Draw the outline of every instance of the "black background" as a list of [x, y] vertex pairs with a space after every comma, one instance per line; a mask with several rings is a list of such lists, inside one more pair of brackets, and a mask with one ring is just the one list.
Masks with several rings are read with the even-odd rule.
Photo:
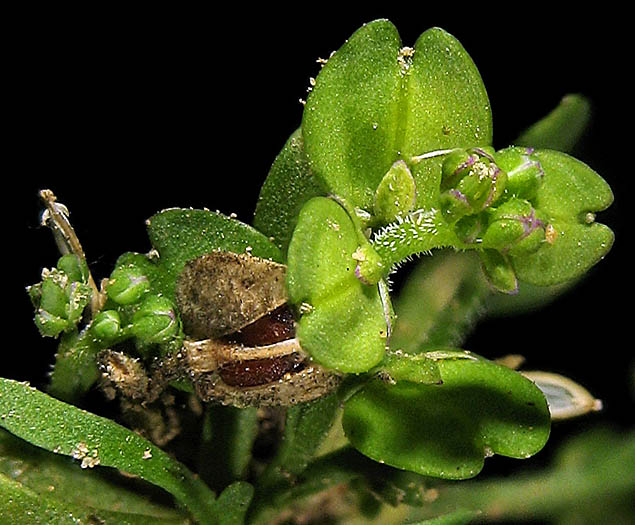
[[604, 413], [554, 427], [554, 437], [602, 422], [629, 426], [633, 400], [628, 378], [632, 376], [631, 281], [627, 276], [628, 225], [633, 172], [631, 133], [622, 127], [632, 122], [630, 74], [632, 46], [624, 15], [612, 13], [604, 19], [599, 13], [559, 14], [544, 9], [468, 11], [453, 5], [442, 13], [432, 13], [422, 2], [422, 8], [371, 10], [349, 13], [334, 10], [259, 12], [243, 5], [223, 6], [224, 11], [120, 10], [22, 13], [7, 21], [11, 31], [4, 77], [8, 130], [3, 215], [4, 301], [10, 312], [3, 315], [8, 342], [4, 346], [1, 375], [41, 382], [52, 360], [55, 342], [41, 339], [32, 322], [33, 312], [23, 287], [39, 280], [40, 268], [54, 265], [58, 255], [50, 232], [39, 226], [40, 205], [36, 190], [50, 187], [71, 211], [71, 217], [96, 277], [107, 277], [117, 256], [125, 251], [148, 251], [144, 220], [164, 207], [208, 207], [250, 222], [260, 186], [275, 156], [299, 124], [309, 79], [319, 72], [318, 57], [326, 57], [363, 23], [383, 16], [395, 22], [405, 45], [413, 45], [418, 35], [430, 26], [441, 26], [456, 36], [473, 58], [485, 82], [493, 108], [495, 145], [504, 148], [526, 127], [551, 110], [566, 93], [584, 93], [593, 103], [594, 121], [577, 155], [609, 181], [617, 197], [613, 206], [597, 218], [616, 231], [616, 244], [610, 253], [575, 290], [539, 312], [510, 319], [484, 322], [465, 346], [490, 358], [514, 352], [525, 355], [531, 368], [553, 370], [574, 377], [604, 401]]

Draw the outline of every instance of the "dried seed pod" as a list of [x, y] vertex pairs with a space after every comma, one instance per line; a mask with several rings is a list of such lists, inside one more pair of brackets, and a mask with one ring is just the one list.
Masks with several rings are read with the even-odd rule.
[[229, 252], [212, 252], [188, 262], [179, 277], [176, 287], [176, 300], [183, 323], [184, 332], [191, 337], [197, 339], [217, 338], [239, 330], [286, 303], [285, 266], [271, 261], [244, 254], [236, 254]]
[[263, 346], [247, 347], [243, 345], [219, 340], [185, 341], [184, 349], [185, 366], [201, 400], [218, 402], [239, 407], [254, 406], [287, 406], [312, 400], [331, 392], [339, 385], [340, 376], [312, 363], [301, 348], [297, 339], [293, 338]]
[[332, 391], [340, 383], [340, 376], [313, 364], [295, 337], [295, 321], [292, 310], [286, 305], [286, 266], [248, 255], [223, 252], [214, 252], [188, 262], [177, 283], [176, 296], [185, 332], [188, 337], [184, 342], [181, 365], [192, 382], [201, 400], [239, 407], [254, 406], [286, 406], [315, 399]]

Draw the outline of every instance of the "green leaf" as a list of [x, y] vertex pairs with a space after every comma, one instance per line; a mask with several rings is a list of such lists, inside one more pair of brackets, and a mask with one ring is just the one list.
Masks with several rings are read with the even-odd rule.
[[508, 476], [454, 484], [445, 486], [437, 499], [416, 510], [417, 517], [431, 517], [450, 512], [458, 508], [482, 510], [479, 522], [532, 523], [631, 523], [635, 509], [632, 495], [635, 490], [635, 434], [631, 431], [620, 432], [606, 428], [588, 428], [583, 432], [569, 439], [557, 453], [552, 463], [544, 468]]
[[[103, 476], [104, 470], [83, 469], [72, 459], [48, 452], [40, 448], [33, 446], [5, 431], [0, 429], [0, 474], [8, 477], [14, 482], [20, 483], [22, 487], [12, 486], [16, 489], [20, 488], [21, 498], [20, 512], [26, 512], [31, 504], [30, 499], [31, 493], [51, 501], [49, 507], [59, 510], [59, 506], [72, 505], [84, 512], [94, 512], [97, 516], [99, 511], [122, 512], [138, 515], [138, 519], [144, 518], [150, 520], [158, 519], [160, 523], [185, 523], [189, 521], [185, 514], [174, 509], [153, 502], [147, 486], [138, 481], [132, 482], [128, 479], [108, 471], [109, 476]], [[23, 523], [23, 520], [14, 519], [5, 522], [10, 523]], [[0, 503], [0, 517], [3, 511]], [[120, 520], [126, 519], [121, 515]]]
[[205, 428], [202, 436], [199, 454], [199, 465], [198, 473], [213, 489], [220, 489], [229, 485], [232, 481], [245, 479], [251, 459], [252, 448], [259, 429], [258, 413], [256, 408], [239, 409], [231, 406], [209, 405], [206, 415]]
[[187, 261], [216, 250], [227, 251], [240, 254], [246, 252], [258, 257], [282, 262], [282, 253], [266, 236], [242, 222], [207, 210], [185, 209], [166, 209], [147, 220], [148, 233], [152, 244], [159, 254], [158, 264], [160, 271], [153, 286], [173, 302], [175, 282]]
[[72, 332], [62, 336], [55, 358], [55, 363], [50, 378], [50, 383], [48, 389], [49, 394], [61, 400], [68, 402], [75, 402], [83, 396], [97, 380], [100, 375], [96, 357], [99, 350], [97, 343], [88, 329], [84, 329], [81, 333]]
[[524, 458], [533, 455], [543, 447], [549, 434], [550, 416], [544, 396], [533, 383], [514, 371], [468, 353], [454, 352], [436, 353], [443, 383], [440, 387], [402, 382], [392, 385], [376, 380], [349, 399], [344, 408], [343, 427], [353, 447], [376, 461], [421, 474], [449, 479], [463, 479], [475, 476], [482, 468], [485, 456], [495, 453], [511, 457]]
[[304, 143], [300, 128], [291, 135], [275, 160], [261, 189], [254, 216], [253, 224], [255, 228], [271, 238], [276, 245], [285, 253], [298, 217], [302, 205], [311, 198], [326, 194], [311, 171], [304, 147]]
[[440, 179], [440, 158], [428, 159], [412, 164], [411, 158], [433, 150], [490, 144], [491, 140], [491, 116], [488, 98], [477, 70], [462, 46], [450, 35], [439, 29], [430, 29], [421, 35], [413, 48], [403, 47], [395, 27], [388, 20], [378, 20], [363, 26], [330, 58], [318, 76], [305, 108], [302, 127], [306, 150], [312, 170], [329, 191], [350, 202], [352, 206], [371, 211], [376, 188], [393, 163], [402, 158], [409, 164], [417, 185], [417, 206], [430, 208], [436, 204]]
[[[433, 28], [424, 32], [417, 41], [414, 48], [414, 55], [406, 76], [404, 103], [407, 109], [400, 115], [405, 129], [403, 138], [400, 142], [400, 150], [406, 159], [436, 150], [455, 148], [466, 148], [490, 145], [492, 141], [492, 123], [490, 103], [480, 75], [470, 56], [456, 38], [439, 28]], [[444, 157], [434, 157], [415, 163], [412, 169], [417, 185], [417, 206], [425, 208], [437, 206], [441, 164]]]
[[343, 372], [365, 372], [380, 362], [385, 351], [387, 332], [387, 323], [383, 304], [377, 287], [363, 285], [355, 276], [356, 260], [352, 258], [358, 247], [358, 232], [346, 211], [335, 201], [322, 197], [313, 198], [303, 207], [289, 247], [287, 276], [289, 300], [305, 311], [298, 323], [297, 335], [303, 348], [321, 365]]
[[290, 407], [287, 412], [282, 440], [275, 456], [259, 479], [259, 486], [268, 488], [280, 485], [287, 486], [293, 483], [295, 478], [302, 473], [308, 464], [313, 458], [320, 445], [326, 437], [334, 422], [340, 407], [339, 398], [335, 393], [311, 402]]
[[542, 165], [545, 174], [543, 183], [538, 191], [535, 204], [537, 209], [548, 214], [555, 219], [566, 220], [575, 220], [581, 223], [585, 223], [587, 214], [601, 211], [609, 207], [613, 201], [613, 194], [609, 186], [604, 179], [588, 166], [582, 162], [566, 154], [557, 151], [545, 150], [539, 150], [534, 153]]
[[591, 110], [590, 103], [586, 97], [576, 94], [571, 94], [564, 97], [556, 108], [551, 111], [548, 115], [528, 128], [513, 143], [518, 145], [544, 149], [551, 149], [567, 153], [572, 151], [588, 126], [591, 116]]
[[160, 525], [186, 525], [191, 522], [185, 518], [167, 518], [122, 512], [111, 511], [86, 507], [64, 500], [59, 500], [49, 495], [36, 492], [18, 482], [14, 481], [4, 474], [0, 474], [0, 518], [0, 522], [10, 524], [27, 523], [31, 525], [74, 525], [78, 523], [98, 523], [106, 525], [143, 525], [151, 522]]
[[219, 496], [215, 503], [215, 508], [214, 512], [218, 519], [218, 525], [244, 525], [245, 519], [254, 491], [253, 486], [247, 482], [237, 481], [226, 488]]
[[538, 285], [553, 285], [579, 277], [606, 255], [611, 248], [614, 238], [613, 232], [607, 227], [595, 222], [595, 213], [605, 209], [613, 202], [613, 195], [609, 186], [600, 176], [585, 164], [563, 153], [545, 150], [535, 152], [545, 172], [544, 180], [535, 199], [534, 206], [548, 222], [547, 241], [535, 253], [520, 257], [512, 257], [512, 263], [519, 279]]
[[57, 400], [25, 384], [0, 377], [0, 425], [30, 443], [56, 453], [80, 459], [84, 467], [104, 466], [113, 467], [137, 476], [162, 488], [174, 496], [177, 501], [186, 507], [201, 524], [212, 523], [214, 494], [184, 466], [147, 440], [108, 419], [90, 413]]
[[396, 28], [389, 21], [379, 20], [365, 25], [353, 34], [347, 41], [328, 61], [319, 74], [305, 107], [302, 126], [306, 149], [312, 169], [330, 191], [349, 200], [355, 206], [370, 210], [373, 202], [375, 190], [388, 169], [398, 158], [395, 140], [398, 133], [399, 95], [402, 79], [398, 60], [401, 43]]
[[422, 353], [418, 354], [407, 354], [400, 351], [387, 353], [383, 361], [380, 366], [380, 372], [382, 379], [394, 382], [405, 381], [422, 384], [439, 384], [442, 382], [440, 372], [436, 361]]

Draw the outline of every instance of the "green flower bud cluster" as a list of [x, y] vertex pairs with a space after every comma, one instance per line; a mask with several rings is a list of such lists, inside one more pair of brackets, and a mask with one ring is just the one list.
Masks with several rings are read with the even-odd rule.
[[136, 340], [138, 349], [143, 350], [147, 345], [167, 343], [176, 338], [180, 333], [180, 323], [172, 301], [161, 295], [152, 292], [150, 280], [141, 268], [132, 263], [116, 267], [104, 284], [104, 288], [107, 298], [106, 307], [96, 316], [91, 325], [91, 329], [95, 338], [107, 344], [111, 344], [132, 338]]
[[536, 252], [544, 242], [549, 240], [546, 234], [547, 221], [534, 206], [532, 202], [541, 186], [544, 174], [541, 164], [529, 148], [511, 147], [496, 152], [488, 148], [452, 151], [446, 158], [442, 166], [441, 207], [444, 219], [453, 226], [455, 232], [462, 243], [479, 249], [485, 272], [496, 289], [513, 294], [517, 288], [516, 278], [509, 259], [523, 256]]
[[68, 254], [60, 258], [55, 268], [42, 270], [42, 282], [30, 286], [27, 290], [36, 311], [35, 318], [35, 323], [42, 335], [49, 337], [57, 337], [64, 332], [69, 332], [77, 327], [81, 319], [83, 311], [89, 303], [91, 298], [91, 289], [88, 283], [88, 270], [84, 261], [80, 261], [76, 255]]
[[444, 218], [451, 223], [455, 223], [463, 217], [479, 213], [497, 201], [504, 191], [507, 180], [507, 175], [494, 161], [494, 151], [490, 148], [476, 148], [469, 150], [457, 150], [450, 153], [442, 164], [441, 197], [441, 206]]

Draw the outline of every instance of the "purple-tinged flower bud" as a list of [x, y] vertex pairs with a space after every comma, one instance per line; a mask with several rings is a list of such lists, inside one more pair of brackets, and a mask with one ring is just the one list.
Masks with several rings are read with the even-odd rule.
[[111, 300], [119, 304], [124, 305], [132, 304], [140, 300], [145, 293], [150, 289], [150, 284], [148, 279], [139, 268], [133, 265], [127, 265], [116, 268], [111, 275], [105, 287], [106, 293]]
[[529, 199], [534, 198], [543, 181], [544, 175], [544, 171], [539, 160], [533, 153], [533, 148], [517, 147], [513, 146], [504, 149], [494, 154], [495, 161], [500, 168], [506, 171], [507, 175], [507, 181], [505, 192], [508, 196]]
[[98, 313], [91, 325], [92, 332], [98, 339], [107, 341], [113, 339], [119, 335], [121, 327], [121, 321], [119, 313], [114, 310], [106, 310]]
[[148, 343], [162, 343], [167, 342], [173, 338], [179, 331], [179, 323], [172, 302], [163, 296], [151, 295], [146, 298], [139, 307], [133, 316], [131, 330], [134, 335], [141, 340]]
[[518, 283], [515, 272], [509, 260], [506, 256], [495, 250], [486, 249], [479, 252], [483, 271], [489, 283], [499, 292], [513, 295], [518, 292]]
[[528, 201], [520, 199], [511, 199], [492, 211], [489, 219], [489, 223], [483, 236], [482, 241], [484, 247], [494, 249], [515, 256], [531, 253], [537, 250], [544, 241], [546, 223], [537, 216], [535, 210]]
[[489, 149], [476, 148], [469, 150], [458, 150], [449, 154], [442, 166], [441, 199], [441, 205], [444, 215], [449, 222], [454, 222], [463, 216], [478, 213], [496, 202], [504, 192], [507, 176], [494, 161]]

